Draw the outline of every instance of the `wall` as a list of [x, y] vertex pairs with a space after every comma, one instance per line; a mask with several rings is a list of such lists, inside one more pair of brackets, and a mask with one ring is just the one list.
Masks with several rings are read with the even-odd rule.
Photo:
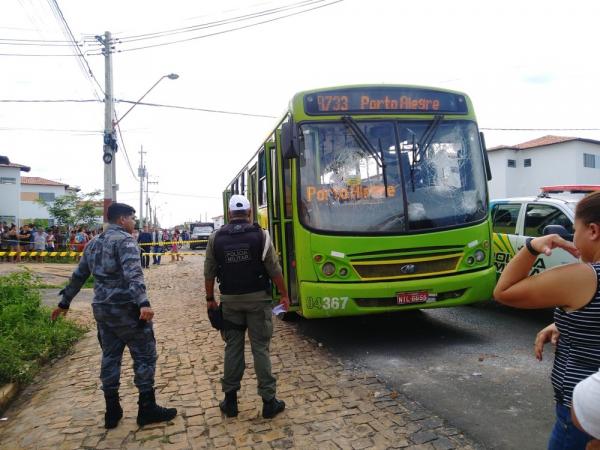
[[39, 197], [38, 193], [54, 193], [56, 198], [65, 194], [65, 186], [57, 186], [35, 185], [25, 184], [21, 186], [21, 192], [20, 196], [21, 202], [21, 218], [26, 220], [43, 219], [50, 219], [50, 215], [46, 207], [36, 202]]
[[[19, 218], [20, 214], [20, 204], [19, 200], [20, 196], [20, 169], [11, 167], [0, 167], [0, 178], [15, 178], [15, 184], [8, 184], [0, 183], [0, 216], [7, 217], [6, 219], [0, 219], [9, 222], [9, 224]], [[11, 219], [12, 216], [16, 219]]]

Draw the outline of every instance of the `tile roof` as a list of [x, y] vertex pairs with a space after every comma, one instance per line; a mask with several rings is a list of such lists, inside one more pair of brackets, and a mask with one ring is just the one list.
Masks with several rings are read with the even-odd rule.
[[21, 177], [21, 184], [31, 185], [35, 185], [58, 186], [63, 186], [68, 187], [68, 185], [67, 184], [54, 181], [39, 177]]
[[566, 142], [571, 141], [579, 141], [591, 143], [600, 145], [600, 141], [589, 139], [576, 137], [556, 136], [551, 135], [547, 135], [542, 137], [511, 146], [506, 145], [502, 145], [494, 147], [487, 149], [488, 151], [492, 151], [504, 149], [522, 150], [545, 146]]
[[19, 168], [20, 170], [21, 171], [28, 172], [30, 171], [30, 167], [18, 164], [12, 163], [10, 161], [8, 157], [6, 156], [0, 155], [0, 167], [6, 167]]

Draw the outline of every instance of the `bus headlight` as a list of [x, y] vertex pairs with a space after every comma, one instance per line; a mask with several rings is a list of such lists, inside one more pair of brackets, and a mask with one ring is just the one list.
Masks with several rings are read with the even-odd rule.
[[481, 250], [476, 250], [473, 255], [475, 259], [475, 261], [480, 262], [484, 261], [485, 257], [485, 252]]
[[339, 271], [339, 275], [342, 277], [344, 277], [348, 275], [348, 269], [344, 267], [342, 267]]
[[473, 265], [474, 263], [474, 258], [473, 256], [469, 256], [466, 260], [466, 263], [469, 265]]
[[335, 265], [329, 261], [322, 266], [322, 273], [326, 276], [332, 276], [335, 272]]

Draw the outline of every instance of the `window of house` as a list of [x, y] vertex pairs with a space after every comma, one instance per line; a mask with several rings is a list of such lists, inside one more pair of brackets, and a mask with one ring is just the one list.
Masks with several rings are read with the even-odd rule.
[[589, 154], [585, 153], [583, 154], [584, 158], [584, 167], [591, 168], [595, 168], [595, 155], [593, 154]]
[[528, 159], [524, 159], [524, 167], [531, 167], [531, 158], [526, 158]]
[[46, 193], [40, 192], [39, 195], [39, 199], [46, 202], [54, 202], [55, 200], [55, 193]]
[[16, 178], [12, 177], [0, 177], [0, 184], [16, 184]]
[[508, 159], [507, 163], [508, 167], [512, 168], [516, 168], [516, 160], [512, 159]]

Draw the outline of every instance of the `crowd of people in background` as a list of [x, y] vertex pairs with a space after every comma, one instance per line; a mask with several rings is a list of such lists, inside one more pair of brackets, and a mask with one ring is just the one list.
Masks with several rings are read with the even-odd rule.
[[[23, 256], [21, 252], [68, 251], [81, 253], [89, 241], [102, 232], [101, 226], [97, 228], [82, 226], [70, 228], [56, 226], [46, 227], [32, 223], [17, 226], [13, 223], [0, 222], [0, 252], [8, 252], [4, 255], [0, 255], [0, 261], [17, 263], [25, 260], [43, 262], [45, 257], [39, 254]], [[171, 230], [145, 226], [142, 230], [135, 229], [132, 236], [140, 244], [142, 266], [146, 268], [150, 266], [150, 256], [152, 256], [152, 264], [157, 265], [161, 263], [161, 254], [170, 253], [172, 262], [183, 260], [183, 256], [178, 253], [191, 237], [187, 229], [180, 232], [178, 228]], [[7, 253], [14, 252], [12, 256]]]
[[[13, 262], [20, 262], [24, 257], [19, 253], [24, 252], [63, 251], [74, 251], [81, 252], [88, 241], [101, 232], [101, 229], [84, 227], [80, 227], [69, 230], [56, 226], [46, 227], [32, 223], [24, 224], [19, 227], [13, 223], [0, 222], [0, 252], [16, 252], [14, 256], [7, 255], [3, 256], [1, 260]], [[31, 260], [43, 261], [43, 256], [39, 255], [25, 257]]]

